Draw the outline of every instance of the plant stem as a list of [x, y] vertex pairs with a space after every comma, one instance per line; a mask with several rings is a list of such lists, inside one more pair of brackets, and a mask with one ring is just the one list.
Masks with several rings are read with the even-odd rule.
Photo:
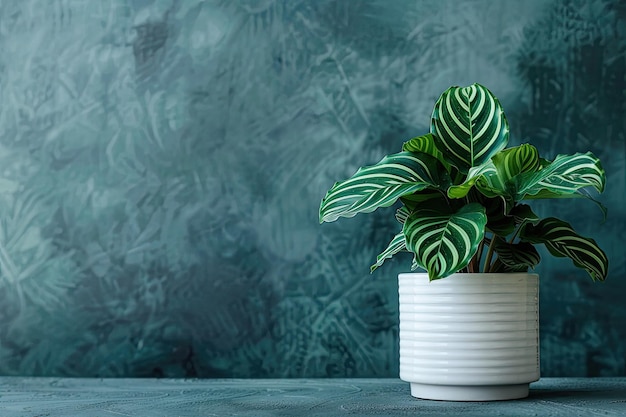
[[522, 222], [517, 228], [514, 233], [509, 242], [510, 243], [512, 244], [514, 241], [514, 240], [520, 232], [522, 227], [526, 223]]
[[491, 257], [492, 259], [496, 238], [495, 233], [492, 237], [488, 250], [483, 268], [483, 272], [486, 273], [490, 272], [491, 262]]
[[492, 271], [497, 271], [499, 267], [501, 267], [503, 265], [499, 258], [496, 258], [494, 262], [493, 263], [492, 268], [491, 266]]
[[476, 253], [475, 254], [472, 258], [469, 265], [470, 265], [470, 272], [479, 272], [480, 262], [481, 260], [484, 247], [486, 244], [484, 237]]

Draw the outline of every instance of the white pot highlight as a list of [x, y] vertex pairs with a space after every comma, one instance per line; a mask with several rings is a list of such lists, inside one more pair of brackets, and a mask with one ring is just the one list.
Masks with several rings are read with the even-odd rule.
[[410, 382], [412, 396], [426, 399], [460, 401], [482, 401], [514, 399], [528, 397], [529, 383], [539, 380], [538, 275], [522, 273], [506, 274], [456, 274], [430, 283], [427, 274], [417, 273], [399, 274], [400, 350], [400, 379]]

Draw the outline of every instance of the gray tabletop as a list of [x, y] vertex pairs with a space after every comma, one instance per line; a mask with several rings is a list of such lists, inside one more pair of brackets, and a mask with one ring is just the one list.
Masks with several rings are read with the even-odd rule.
[[39, 416], [43, 417], [122, 416], [180, 417], [185, 416], [340, 416], [348, 415], [363, 416], [455, 416], [471, 417], [510, 416], [626, 416], [626, 378], [596, 378], [590, 379], [546, 378], [532, 385], [529, 399], [487, 403], [458, 403], [418, 400], [409, 395], [409, 384], [396, 379], [335, 379], [247, 380], [95, 379], [68, 379], [1, 377], [0, 382], [0, 417]]

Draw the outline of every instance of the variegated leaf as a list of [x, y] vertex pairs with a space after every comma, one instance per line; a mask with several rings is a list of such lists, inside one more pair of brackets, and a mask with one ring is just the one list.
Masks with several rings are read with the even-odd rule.
[[487, 219], [484, 207], [476, 203], [470, 203], [454, 213], [445, 213], [431, 209], [419, 210], [411, 214], [405, 223], [403, 229], [406, 240], [406, 247], [415, 254], [414, 263], [420, 267], [427, 270], [430, 280], [434, 280], [445, 277], [465, 267], [475, 253], [484, 236], [484, 232]]
[[485, 182], [485, 184], [489, 184], [489, 189], [497, 190], [504, 187], [499, 180], [498, 173], [495, 166], [491, 160], [490, 160], [482, 165], [470, 168], [464, 182], [458, 185], [453, 185], [448, 188], [447, 193], [448, 197], [453, 198], [464, 198], [478, 180], [482, 178]]
[[372, 272], [382, 265], [386, 259], [392, 258], [395, 254], [406, 250], [405, 239], [404, 233], [400, 231], [391, 241], [386, 249], [377, 256], [377, 262], [371, 266], [370, 270]]
[[496, 260], [489, 272], [496, 273], [528, 273], [528, 267], [524, 266], [520, 266], [516, 267], [508, 266], [504, 264], [497, 259]]
[[533, 146], [529, 144], [521, 144], [523, 145], [502, 150], [493, 156], [492, 160], [498, 172], [501, 182], [505, 183], [520, 174], [527, 172], [535, 172], [539, 167], [539, 155], [537, 149]]
[[531, 207], [525, 204], [518, 204], [509, 212], [514, 219], [517, 224], [526, 223], [526, 222], [534, 224], [538, 223], [540, 220], [538, 216], [532, 211]]
[[449, 170], [449, 164], [445, 160], [441, 151], [437, 148], [435, 144], [433, 135], [429, 132], [428, 134], [413, 138], [403, 144], [402, 151], [413, 152], [420, 152], [425, 153], [431, 155], [435, 157]]
[[331, 222], [336, 220], [340, 217], [352, 217], [359, 213], [371, 212], [380, 207], [386, 207], [392, 205], [399, 197], [432, 187], [433, 188], [447, 187], [451, 181], [445, 169], [435, 157], [422, 153], [403, 152], [387, 156], [378, 163], [374, 165], [361, 168], [350, 178], [333, 186], [322, 200], [319, 213], [321, 222]]
[[442, 94], [436, 103], [433, 111], [431, 123], [431, 132], [434, 136], [436, 145], [443, 154], [444, 158], [463, 173], [467, 173], [470, 168], [480, 166], [486, 162], [499, 151], [505, 147], [508, 141], [509, 129], [507, 120], [498, 99], [485, 87], [479, 84], [474, 84], [467, 87], [451, 87]]
[[478, 189], [486, 195], [492, 197], [497, 195], [510, 196], [511, 200], [514, 194], [514, 188], [513, 184], [508, 184], [511, 180], [520, 174], [527, 172], [535, 172], [539, 167], [539, 158], [537, 149], [533, 146], [528, 144], [524, 144], [519, 146], [503, 150], [494, 155], [492, 159], [480, 166], [474, 167], [469, 170], [465, 181], [461, 184], [451, 186], [448, 190], [448, 196], [451, 198], [463, 198], [467, 194], [474, 184], [478, 182]]
[[541, 259], [540, 255], [532, 244], [527, 242], [513, 243], [509, 243], [500, 238], [496, 239], [494, 248], [498, 256], [498, 259], [506, 266], [517, 271], [526, 270], [529, 268], [533, 268], [539, 263]]
[[432, 189], [426, 189], [414, 193], [405, 195], [401, 197], [401, 201], [407, 206], [412, 208], [417, 206], [421, 203], [435, 199], [442, 199], [442, 193], [440, 190]]
[[580, 236], [573, 229], [571, 225], [564, 221], [554, 218], [545, 218], [535, 225], [527, 224], [521, 232], [520, 237], [523, 241], [536, 244], [543, 243], [552, 255], [559, 257], [569, 257], [573, 262], [575, 266], [585, 269], [590, 275], [593, 280], [605, 280], [608, 273], [608, 258], [593, 239]]
[[489, 170], [479, 176], [475, 183], [475, 188], [481, 192], [484, 195], [488, 197], [493, 198], [500, 196], [506, 199], [508, 209], [512, 208], [515, 201], [513, 197], [514, 193], [511, 189], [510, 183], [504, 183], [500, 178], [500, 177], [495, 169], [493, 170]]
[[537, 171], [523, 173], [516, 177], [516, 201], [531, 197], [543, 192], [564, 196], [576, 196], [579, 189], [591, 186], [601, 193], [604, 189], [606, 180], [605, 172], [598, 158], [590, 152], [585, 153], [577, 153], [573, 155], [558, 155], [553, 162]]
[[415, 271], [416, 270], [420, 267], [415, 258], [412, 261], [411, 267], [411, 271]]
[[592, 197], [587, 191], [586, 189], [578, 189], [575, 193], [571, 194], [563, 194], [551, 191], [544, 189], [533, 195], [526, 195], [524, 200], [547, 199], [584, 198], [593, 202], [601, 211], [605, 220], [608, 212], [607, 207], [601, 202]]
[[402, 206], [396, 210], [396, 212], [395, 216], [396, 220], [402, 224], [404, 224], [409, 216], [410, 215], [410, 211], [406, 206]]
[[515, 220], [512, 216], [508, 214], [508, 209], [505, 198], [500, 196], [489, 198], [474, 190], [467, 195], [469, 202], [477, 202], [486, 208], [487, 222], [486, 226], [488, 230], [499, 236], [508, 236], [515, 228]]

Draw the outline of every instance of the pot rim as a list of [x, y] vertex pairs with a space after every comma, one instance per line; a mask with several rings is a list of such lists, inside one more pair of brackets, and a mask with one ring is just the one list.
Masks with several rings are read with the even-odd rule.
[[[513, 272], [509, 273], [482, 273], [454, 273], [446, 277], [435, 280], [433, 281], [438, 281], [452, 279], [450, 278], [464, 279], [476, 277], [510, 278], [531, 277], [539, 277], [538, 273]], [[407, 273], [399, 273], [397, 277], [424, 277], [428, 278], [428, 273], [424, 272], [409, 272]]]

